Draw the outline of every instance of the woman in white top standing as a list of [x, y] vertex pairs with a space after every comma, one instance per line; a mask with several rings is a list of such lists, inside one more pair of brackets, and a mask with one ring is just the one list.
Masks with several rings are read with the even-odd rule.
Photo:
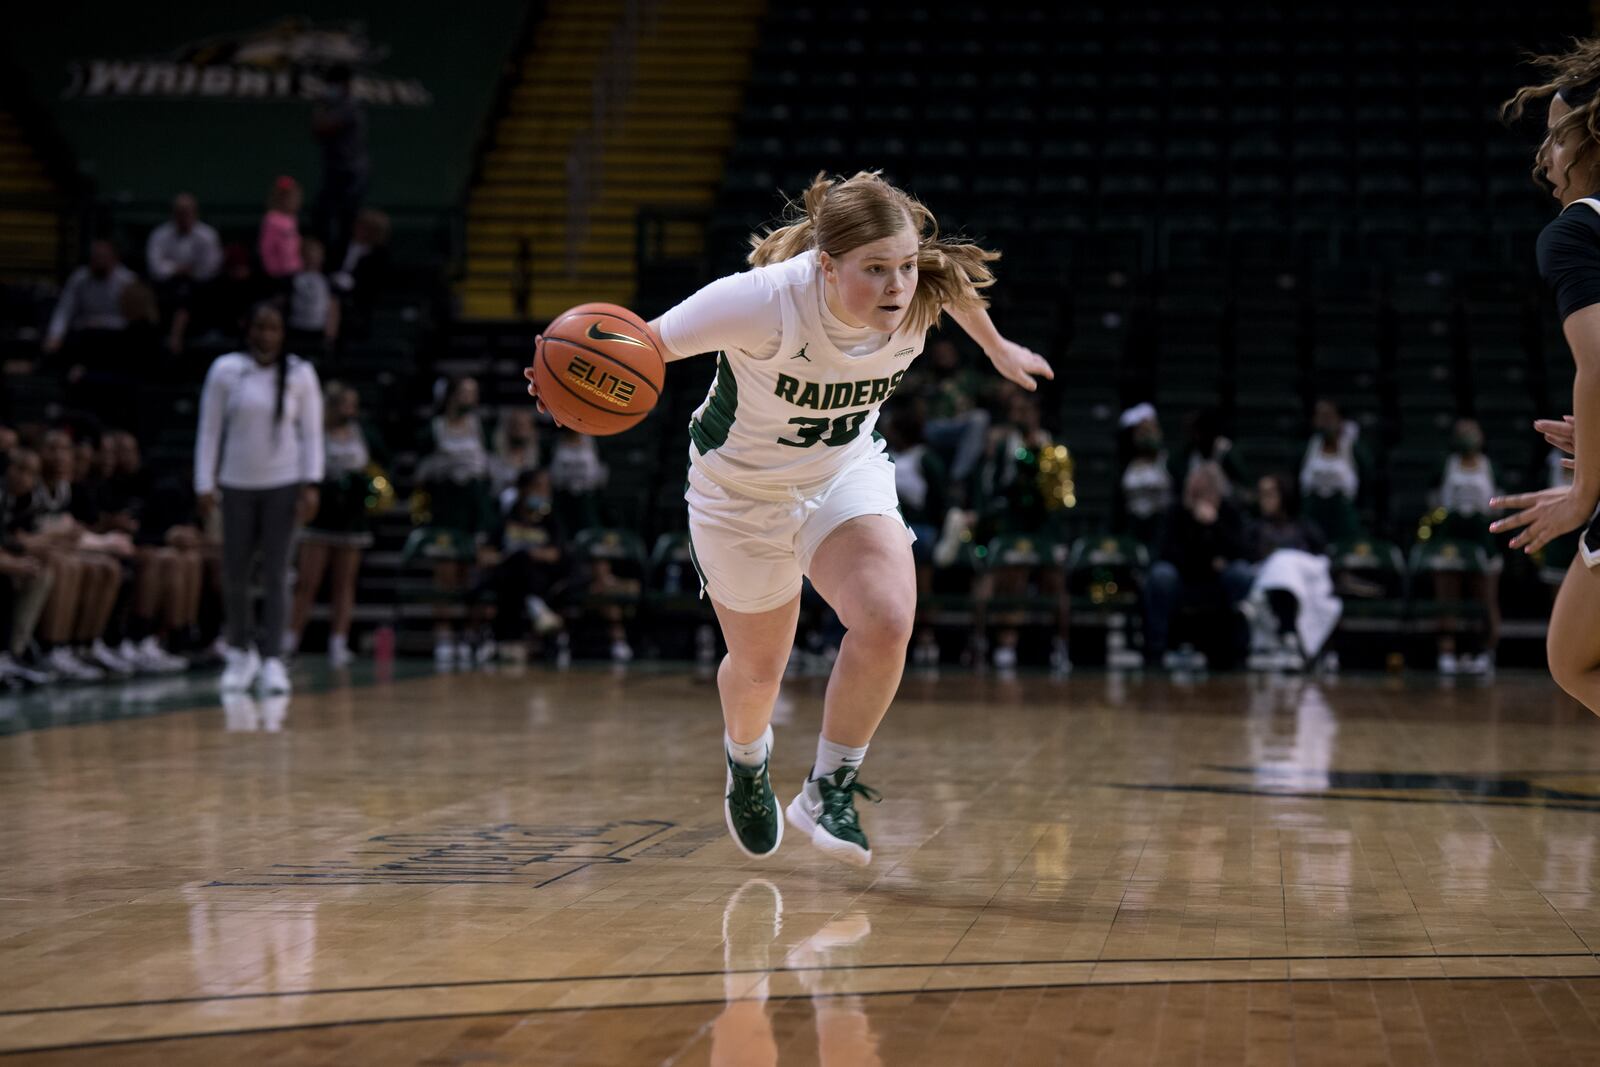
[[874, 429], [879, 409], [922, 349], [926, 333], [946, 311], [977, 341], [1000, 373], [1031, 391], [1035, 375], [1054, 376], [1043, 358], [997, 333], [979, 291], [994, 281], [989, 265], [998, 254], [941, 237], [927, 208], [872, 172], [844, 180], [815, 179], [790, 224], [752, 240], [749, 271], [713, 282], [650, 325], [666, 360], [720, 351], [715, 382], [692, 420], [687, 495], [693, 553], [730, 649], [717, 674], [726, 731], [726, 822], [739, 848], [751, 856], [769, 855], [780, 845], [783, 825], [770, 782], [771, 715], [794, 638], [803, 574], [835, 609], [848, 630], [826, 692], [821, 732], [811, 773], [788, 809], [788, 822], [829, 855], [857, 866], [870, 862], [870, 847], [854, 807], [854, 795], [873, 795], [855, 780], [859, 766], [901, 680], [917, 599], [910, 531], [899, 514], [892, 466]]
[[[323, 407], [320, 383], [312, 364], [284, 351], [284, 320], [276, 306], [258, 304], [250, 320], [247, 350], [219, 356], [208, 371], [202, 395], [195, 459], [195, 489], [203, 517], [221, 503], [226, 662], [221, 684], [224, 691], [246, 690], [259, 678], [264, 692], [287, 693], [290, 683], [281, 657], [290, 597], [286, 575], [295, 527], [317, 511], [324, 466]], [[257, 627], [251, 597], [251, 570], [258, 553], [261, 560], [264, 609]]]

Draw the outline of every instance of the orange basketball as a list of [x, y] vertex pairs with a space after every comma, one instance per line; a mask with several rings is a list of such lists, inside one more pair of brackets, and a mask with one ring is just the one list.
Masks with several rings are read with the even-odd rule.
[[665, 364], [644, 321], [626, 308], [607, 303], [588, 303], [569, 309], [550, 323], [536, 349], [534, 361], [534, 381], [540, 401], [560, 425], [593, 435], [612, 435], [632, 428], [652, 410], [659, 399]]

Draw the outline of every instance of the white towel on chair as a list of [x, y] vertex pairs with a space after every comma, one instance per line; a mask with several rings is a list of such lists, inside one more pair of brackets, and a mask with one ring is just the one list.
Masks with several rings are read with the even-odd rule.
[[1260, 566], [1249, 597], [1265, 610], [1266, 593], [1270, 590], [1283, 590], [1293, 595], [1300, 604], [1295, 625], [1302, 649], [1309, 660], [1319, 653], [1342, 617], [1342, 601], [1334, 594], [1329, 558], [1293, 549], [1282, 549], [1273, 552]]

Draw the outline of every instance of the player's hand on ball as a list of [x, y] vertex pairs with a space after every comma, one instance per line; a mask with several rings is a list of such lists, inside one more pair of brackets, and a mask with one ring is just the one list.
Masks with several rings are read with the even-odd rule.
[[1003, 338], [993, 350], [986, 352], [997, 370], [1002, 376], [1029, 391], [1037, 390], [1036, 375], [1053, 380], [1054, 373], [1048, 362], [1040, 355], [1024, 346]]
[[[548, 410], [538, 396], [537, 386], [535, 382], [535, 369], [530, 366], [524, 369], [523, 374], [528, 383], [528, 394], [535, 399], [537, 409], [540, 413], [548, 414]], [[535, 337], [535, 349], [536, 355], [544, 340], [542, 334]]]
[[1490, 501], [1491, 506], [1516, 512], [1491, 524], [1490, 530], [1497, 533], [1511, 530], [1522, 529], [1510, 542], [1510, 547], [1522, 549], [1526, 554], [1533, 554], [1555, 539], [1582, 526], [1591, 517], [1592, 509], [1583, 507], [1568, 487], [1558, 487], [1495, 498]]

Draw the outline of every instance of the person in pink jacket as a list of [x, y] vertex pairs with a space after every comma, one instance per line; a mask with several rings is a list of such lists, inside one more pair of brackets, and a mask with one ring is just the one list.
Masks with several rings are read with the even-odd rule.
[[267, 210], [262, 220], [259, 233], [258, 250], [264, 273], [272, 279], [287, 279], [302, 270], [301, 243], [297, 217], [302, 203], [303, 195], [300, 185], [291, 176], [280, 176], [274, 183], [267, 201]]

